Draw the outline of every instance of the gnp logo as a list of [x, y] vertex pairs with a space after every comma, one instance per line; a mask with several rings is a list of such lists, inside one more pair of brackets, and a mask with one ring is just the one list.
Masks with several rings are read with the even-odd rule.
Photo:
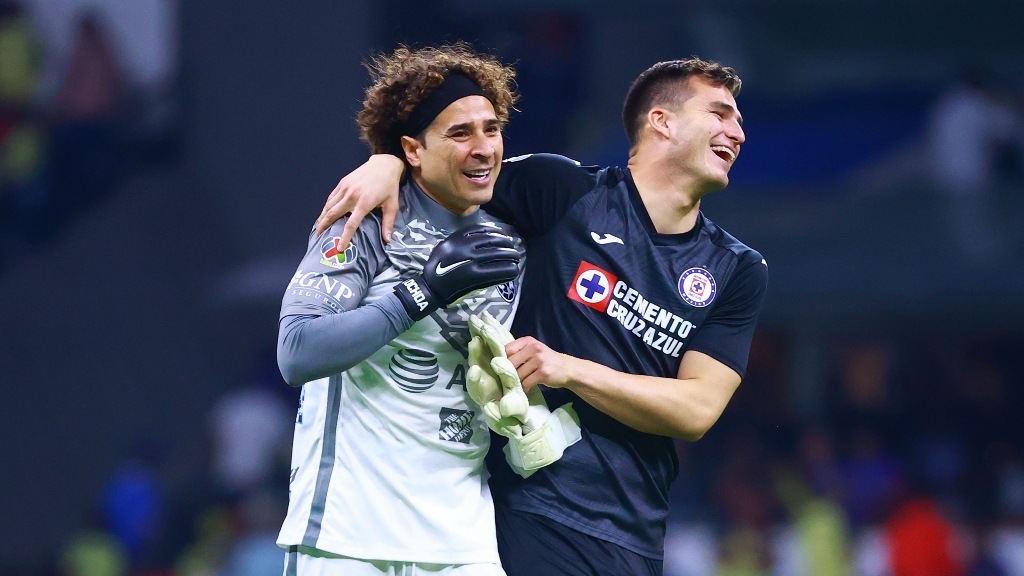
[[319, 261], [323, 264], [334, 268], [341, 269], [353, 260], [355, 256], [355, 245], [353, 241], [345, 251], [340, 250], [340, 237], [335, 236], [326, 239], [321, 243], [320, 248], [323, 258]]
[[604, 270], [585, 261], [582, 260], [567, 294], [569, 298], [604, 313], [612, 297], [612, 289], [617, 281], [617, 277]]

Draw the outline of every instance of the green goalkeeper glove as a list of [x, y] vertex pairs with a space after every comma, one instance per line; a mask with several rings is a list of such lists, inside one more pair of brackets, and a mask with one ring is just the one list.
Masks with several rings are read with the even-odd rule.
[[579, 440], [581, 436], [578, 418], [570, 403], [550, 412], [540, 389], [536, 387], [526, 394], [515, 369], [505, 353], [505, 345], [515, 340], [512, 334], [491, 315], [485, 312], [470, 317], [469, 368], [467, 374], [467, 389], [472, 399], [480, 405], [489, 428], [510, 440], [505, 448], [506, 459], [512, 469], [525, 478], [531, 475], [534, 471], [559, 459], [566, 448]]

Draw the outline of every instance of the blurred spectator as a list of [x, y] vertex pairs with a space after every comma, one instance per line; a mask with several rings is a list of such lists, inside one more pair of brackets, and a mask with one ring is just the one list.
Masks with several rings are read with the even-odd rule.
[[902, 502], [886, 523], [888, 543], [893, 576], [961, 576], [966, 573], [963, 564], [963, 543], [959, 541], [954, 525], [942, 514], [934, 501], [924, 496], [916, 496]]
[[833, 441], [829, 433], [817, 427], [811, 427], [802, 434], [796, 447], [800, 473], [811, 493], [824, 497], [837, 500], [841, 499], [842, 481], [839, 469], [839, 465]]
[[[217, 572], [222, 565], [234, 538], [234, 530], [231, 511], [226, 508], [220, 507], [214, 507], [204, 512], [196, 520], [196, 538], [182, 553], [175, 563], [174, 568], [174, 576], [216, 576]], [[283, 560], [280, 565], [283, 569]]]
[[998, 248], [999, 234], [992, 230], [994, 214], [992, 186], [997, 182], [996, 164], [1008, 148], [1020, 147], [1021, 116], [979, 71], [972, 71], [943, 93], [931, 111], [928, 135], [930, 147], [932, 177], [935, 185], [945, 193], [951, 229], [958, 246], [968, 257], [991, 259]]
[[108, 481], [102, 496], [102, 507], [107, 527], [118, 540], [133, 568], [148, 566], [163, 525], [164, 498], [156, 467], [158, 457], [155, 449], [151, 444], [143, 442], [133, 449], [132, 455], [115, 470]]
[[708, 524], [671, 522], [667, 528], [665, 547], [664, 576], [713, 576], [717, 565], [717, 556], [718, 540], [713, 530]]
[[984, 193], [984, 189], [994, 183], [996, 162], [1002, 149], [1012, 145], [1020, 136], [1021, 118], [1004, 96], [993, 87], [991, 80], [978, 71], [971, 71], [944, 92], [931, 110], [929, 132], [932, 172], [935, 183], [947, 192], [964, 200], [972, 199]]
[[734, 527], [721, 539], [718, 566], [714, 576], [770, 576], [773, 562], [769, 545], [763, 532], [752, 527]]
[[1021, 460], [1019, 449], [1011, 445], [1000, 443], [992, 448], [994, 464], [996, 500], [998, 508], [997, 521], [988, 533], [985, 543], [986, 551], [996, 563], [1010, 575], [1024, 574], [1024, 464]]
[[34, 96], [40, 73], [40, 43], [19, 4], [8, 0], [0, 0], [0, 232], [0, 261], [10, 244], [31, 240], [37, 231], [48, 195], [45, 179], [46, 140], [45, 129], [35, 105]]
[[[177, 57], [177, 7], [169, 0], [22, 0], [0, 0], [0, 222], [6, 234], [0, 239], [5, 245], [12, 240], [30, 245], [49, 239], [66, 223], [111, 192], [122, 177], [142, 164], [172, 158], [178, 146]], [[9, 253], [18, 250], [17, 245], [6, 248]]]
[[819, 475], [819, 468], [835, 472], [836, 468], [830, 447], [824, 435], [811, 430], [801, 442], [801, 467], [800, 472], [784, 464], [778, 467], [775, 477], [775, 486], [780, 500], [786, 508], [795, 533], [793, 539], [793, 566], [786, 574], [810, 576], [846, 576], [849, 572], [849, 556], [847, 546], [849, 539], [849, 528], [845, 512], [835, 499], [838, 489], [838, 474]]
[[52, 155], [54, 186], [53, 217], [59, 221], [90, 205], [111, 190], [121, 175], [124, 149], [122, 130], [127, 113], [123, 77], [103, 26], [94, 14], [84, 14], [78, 22], [75, 34], [76, 38], [72, 57], [54, 103], [52, 135]]
[[880, 342], [860, 342], [855, 344], [845, 346], [841, 353], [842, 375], [842, 389], [847, 406], [864, 415], [879, 417], [888, 404], [889, 388], [889, 377], [892, 353], [889, 346]]
[[178, 74], [179, 3], [172, 0], [25, 0], [35, 24], [47, 40], [42, 94], [47, 101], [57, 93], [74, 57], [75, 30], [82, 14], [90, 14], [104, 31], [123, 79], [123, 87], [135, 113], [136, 124], [132, 129], [144, 140], [157, 139], [176, 128], [177, 115], [176, 86]]
[[893, 576], [891, 565], [887, 535], [881, 528], [870, 527], [862, 530], [855, 536], [852, 547], [853, 560], [852, 565], [853, 572], [859, 576]]
[[261, 362], [257, 370], [239, 385], [223, 394], [217, 401], [210, 414], [210, 421], [213, 445], [212, 450], [211, 475], [221, 494], [232, 500], [253, 489], [262, 487], [276, 474], [286, 480], [295, 405], [284, 398], [289, 389], [275, 366]]
[[239, 533], [231, 547], [223, 566], [217, 576], [280, 576], [284, 562], [284, 555], [282, 550], [276, 543], [278, 533], [286, 512], [287, 503], [281, 499], [282, 493], [275, 494], [268, 490], [258, 490], [250, 493], [239, 503], [237, 513], [239, 517]]
[[1008, 522], [1024, 523], [1024, 464], [1021, 460], [1019, 452], [1012, 446], [1001, 443], [995, 447], [997, 461], [996, 466], [996, 497], [1000, 520]]
[[962, 434], [955, 434], [943, 426], [937, 430], [921, 430], [908, 455], [909, 464], [915, 467], [918, 472], [933, 489], [938, 502], [950, 509], [960, 509], [960, 499], [957, 493], [963, 478], [969, 455], [967, 441]]
[[991, 556], [1007, 573], [1013, 576], [1024, 574], [1024, 527], [1018, 524], [1004, 526], [993, 532], [989, 543]]
[[129, 576], [129, 563], [126, 552], [116, 538], [102, 530], [91, 528], [87, 528], [73, 536], [62, 553], [60, 565], [62, 576]]
[[770, 482], [765, 482], [764, 471], [768, 469], [768, 463], [764, 449], [750, 429], [743, 428], [730, 437], [730, 445], [716, 484], [717, 499], [726, 517], [728, 529], [720, 541], [717, 576], [767, 576], [774, 561], [768, 536], [769, 529], [775, 519], [776, 503]]
[[902, 472], [899, 460], [890, 454], [879, 432], [869, 425], [863, 425], [848, 436], [847, 456], [839, 463], [843, 486], [842, 490], [843, 504], [854, 527], [860, 527], [879, 523], [885, 518], [901, 484]]
[[1020, 573], [1019, 571], [1011, 572], [993, 555], [992, 545], [993, 541], [989, 536], [986, 529], [982, 527], [977, 529], [973, 539], [973, 544], [969, 559], [967, 563], [968, 568], [965, 576], [1010, 576]]
[[0, 101], [6, 106], [25, 106], [31, 102], [38, 83], [39, 69], [39, 45], [34, 32], [31, 28], [20, 4], [13, 0], [2, 0], [0, 4]]

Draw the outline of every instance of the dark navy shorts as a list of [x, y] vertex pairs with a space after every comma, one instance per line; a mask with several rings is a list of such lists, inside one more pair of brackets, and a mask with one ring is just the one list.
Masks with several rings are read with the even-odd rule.
[[652, 559], [607, 541], [599, 539], [570, 528], [543, 516], [514, 510], [495, 502], [495, 511], [498, 547], [502, 565], [508, 576], [661, 576], [663, 572], [663, 561]]

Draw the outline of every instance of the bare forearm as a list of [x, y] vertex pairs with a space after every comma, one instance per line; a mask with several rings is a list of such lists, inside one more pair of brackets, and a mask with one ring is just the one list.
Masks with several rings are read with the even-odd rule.
[[700, 439], [719, 418], [728, 400], [723, 401], [720, 394], [708, 394], [697, 379], [682, 379], [635, 375], [617, 371], [591, 361], [565, 356], [569, 377], [565, 387], [573, 391], [590, 405], [629, 426], [643, 432], [681, 438], [691, 441]]

